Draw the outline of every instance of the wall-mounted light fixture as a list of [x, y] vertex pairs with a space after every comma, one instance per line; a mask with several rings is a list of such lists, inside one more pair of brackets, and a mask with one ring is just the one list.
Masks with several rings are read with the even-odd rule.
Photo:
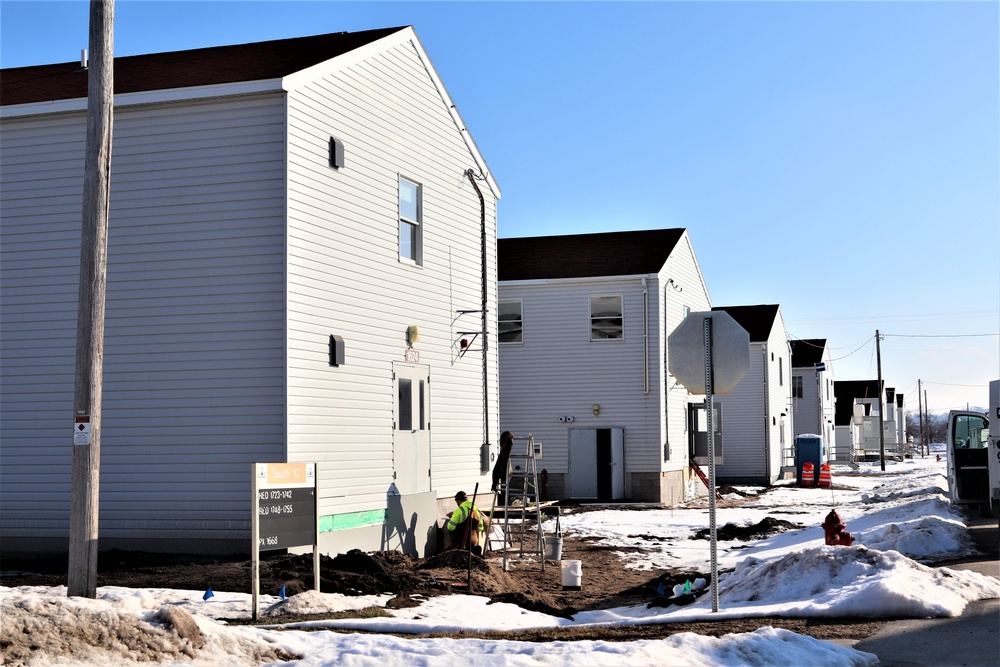
[[406, 330], [406, 336], [407, 344], [412, 347], [413, 344], [419, 342], [420, 338], [420, 333], [419, 328], [415, 325], [409, 325]]
[[595, 403], [592, 407], [592, 411], [594, 416], [599, 416], [601, 409], [600, 405]]

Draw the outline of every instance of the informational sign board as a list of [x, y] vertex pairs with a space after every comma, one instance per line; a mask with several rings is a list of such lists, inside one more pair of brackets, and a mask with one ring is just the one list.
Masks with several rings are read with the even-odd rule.
[[314, 557], [314, 589], [319, 591], [319, 555], [316, 547], [318, 543], [317, 480], [316, 463], [255, 463], [252, 488], [252, 589], [253, 618], [257, 619], [259, 612], [259, 552], [312, 545]]
[[257, 502], [256, 516], [258, 525], [257, 548], [264, 551], [317, 544], [316, 488], [315, 463], [257, 463], [256, 468], [256, 481], [255, 498]]

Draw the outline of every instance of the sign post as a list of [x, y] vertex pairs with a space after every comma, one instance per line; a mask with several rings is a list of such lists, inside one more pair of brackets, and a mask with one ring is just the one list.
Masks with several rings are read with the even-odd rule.
[[750, 368], [749, 335], [726, 311], [691, 312], [668, 338], [669, 370], [692, 394], [706, 394], [705, 403], [709, 466], [709, 511], [712, 611], [719, 612], [717, 546], [715, 437], [714, 412], [714, 393], [728, 394]]
[[257, 621], [259, 614], [259, 552], [308, 545], [313, 547], [314, 590], [320, 591], [320, 576], [318, 544], [318, 502], [315, 463], [255, 463], [252, 490], [252, 618]]

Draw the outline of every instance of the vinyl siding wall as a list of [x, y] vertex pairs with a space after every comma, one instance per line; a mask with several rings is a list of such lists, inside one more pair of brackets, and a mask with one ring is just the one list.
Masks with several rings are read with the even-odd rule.
[[[711, 310], [711, 300], [699, 267], [689, 235], [685, 232], [679, 240], [660, 274], [661, 279], [659, 287], [660, 300], [667, 317], [667, 328], [664, 341], [659, 345], [661, 354], [666, 350], [667, 359], [665, 364], [662, 358], [658, 359], [659, 368], [669, 368], [669, 346], [667, 339], [685, 318], [685, 309], [690, 312], [705, 312]], [[687, 404], [703, 402], [703, 396], [690, 394], [673, 376], [668, 374], [666, 384], [667, 388], [661, 399], [666, 402], [664, 431], [666, 435], [669, 453], [662, 465], [664, 471], [677, 471], [688, 465], [690, 443], [687, 427]], [[674, 285], [666, 284], [670, 279], [674, 279]], [[659, 388], [664, 385], [661, 374]]]
[[824, 439], [824, 444], [829, 452], [834, 442], [834, 409], [835, 405], [834, 388], [835, 377], [829, 347], [825, 347], [821, 358], [826, 370], [817, 372], [812, 366], [795, 368], [793, 374], [803, 378], [803, 398], [793, 398], [794, 436], [805, 434], [820, 434]]
[[[680, 470], [687, 462], [686, 403], [691, 398], [683, 386], [668, 378], [669, 393], [665, 395], [663, 370], [667, 361], [666, 337], [683, 319], [685, 305], [692, 311], [709, 310], [710, 302], [688, 237], [685, 232], [660, 272], [647, 277], [648, 335], [648, 394], [644, 384], [644, 348], [643, 287], [640, 277], [539, 281], [516, 281], [500, 284], [501, 299], [522, 299], [523, 344], [502, 344], [500, 352], [500, 427], [522, 437], [530, 434], [543, 443], [543, 457], [537, 465], [551, 473], [567, 474], [569, 429], [624, 427], [626, 495], [631, 494], [630, 474]], [[623, 295], [624, 337], [619, 341], [590, 341], [589, 296], [600, 294]], [[670, 277], [683, 289], [680, 293], [665, 284]], [[664, 444], [669, 438], [670, 460], [664, 461]], [[574, 416], [573, 423], [559, 423], [560, 415]], [[594, 416], [592, 407], [600, 404], [600, 415]]]
[[[784, 452], [794, 448], [794, 439], [792, 434], [793, 418], [791, 407], [791, 348], [788, 342], [782, 311], [779, 309], [768, 340], [769, 353], [773, 353], [774, 359], [770, 360], [769, 354], [770, 372], [767, 427], [770, 431], [770, 442], [769, 453], [770, 459], [769, 482], [773, 482], [780, 478], [782, 463], [793, 465], [793, 461], [783, 459]], [[783, 412], [786, 416], [782, 419]]]
[[766, 430], [771, 418], [766, 413], [765, 377], [770, 364], [765, 360], [767, 356], [766, 346], [762, 343], [750, 342], [750, 368], [747, 373], [728, 394], [716, 395], [714, 400], [723, 406], [723, 464], [715, 469], [719, 480], [763, 480], [766, 473]]
[[[503, 299], [522, 299], [523, 344], [503, 344], [501, 351], [501, 428], [521, 437], [531, 434], [545, 446], [539, 466], [551, 473], [567, 473], [569, 428], [624, 428], [626, 474], [640, 470], [659, 470], [660, 406], [655, 369], [650, 368], [650, 393], [644, 393], [643, 358], [643, 289], [639, 278], [627, 280], [599, 280], [554, 282], [540, 285], [507, 285], [502, 288]], [[590, 341], [590, 294], [620, 294], [623, 298], [624, 331], [622, 340]], [[651, 322], [656, 323], [655, 290], [650, 298]], [[574, 422], [565, 425], [557, 420], [562, 415], [574, 416]], [[600, 405], [600, 415], [593, 415], [593, 405]]]
[[[413, 43], [403, 42], [289, 93], [288, 363], [289, 459], [319, 462], [322, 514], [385, 508], [393, 471], [393, 363], [403, 363], [407, 325], [419, 326], [420, 340], [413, 346], [430, 373], [430, 399], [432, 487], [440, 497], [450, 497], [458, 490], [489, 479], [480, 475], [480, 445], [483, 441], [482, 336], [461, 356], [457, 331], [478, 331], [482, 325], [480, 312], [458, 315], [456, 311], [481, 309], [481, 202], [464, 172], [476, 164]], [[496, 201], [486, 183], [479, 183], [486, 201], [490, 349], [488, 359], [490, 441], [496, 450], [499, 430], [496, 331]], [[398, 180], [401, 175], [422, 185], [423, 221], [423, 261], [420, 267], [398, 260]], [[328, 335], [339, 334], [345, 341], [346, 363], [336, 369], [328, 365]], [[328, 166], [328, 141], [333, 135], [345, 146], [345, 166], [337, 171]]]
[[[780, 309], [766, 342], [750, 342], [751, 359], [750, 370], [729, 394], [719, 396], [716, 400], [723, 405], [724, 464], [717, 468], [717, 475], [722, 482], [769, 484], [780, 478], [783, 448], [792, 448], [792, 421], [790, 413], [790, 349]], [[787, 414], [783, 422], [781, 416], [783, 412]]]
[[793, 398], [794, 413], [794, 435], [813, 434], [822, 434], [820, 430], [820, 413], [819, 394], [822, 387], [817, 384], [817, 378], [821, 383], [825, 374], [816, 371], [811, 367], [794, 369], [793, 375], [802, 378], [802, 398]]
[[[100, 538], [166, 539], [171, 549], [184, 550], [188, 539], [249, 539], [249, 463], [284, 457], [284, 148], [284, 107], [281, 95], [182, 104], [116, 108], [112, 164], [101, 456]], [[72, 114], [5, 119], [2, 124], [2, 265], [0, 269], [2, 394], [0, 493], [2, 538], [64, 538], [68, 535], [69, 491], [85, 115]]]
[[824, 443], [828, 452], [832, 452], [832, 448], [835, 441], [835, 428], [834, 424], [835, 412], [835, 397], [834, 392], [835, 374], [829, 347], [824, 350], [823, 359], [826, 370], [820, 374], [820, 393], [818, 400], [822, 416]]
[[803, 398], [793, 399], [794, 421], [794, 435], [809, 434], [818, 434], [824, 437], [824, 444], [828, 447], [832, 444], [834, 435], [834, 406], [835, 402], [833, 392], [834, 374], [828, 351], [823, 355], [826, 365], [826, 371], [816, 372], [812, 367], [795, 369], [795, 374], [803, 377]]

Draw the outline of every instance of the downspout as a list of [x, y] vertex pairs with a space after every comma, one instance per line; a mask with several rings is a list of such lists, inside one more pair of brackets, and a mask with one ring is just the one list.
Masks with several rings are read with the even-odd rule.
[[[663, 358], [663, 366], [662, 370], [663, 376], [664, 410], [664, 427], [666, 435], [664, 447], [663, 461], [670, 461], [669, 405], [669, 391], [670, 387], [669, 364], [669, 350], [668, 339], [670, 331], [667, 304], [667, 286], [671, 287], [678, 293], [684, 291], [672, 278], [662, 283], [663, 297], [663, 305], [661, 314], [663, 325], [662, 334]], [[661, 289], [661, 281], [657, 281], [658, 289]]]
[[770, 429], [771, 425], [768, 420], [772, 418], [769, 411], [769, 378], [768, 351], [766, 342], [763, 347], [763, 391], [765, 424], [764, 435], [764, 448], [765, 476], [769, 485], [771, 479], [770, 462]]
[[649, 395], [649, 337], [648, 314], [648, 293], [647, 278], [643, 276], [641, 280], [643, 288], [643, 309], [644, 341], [643, 348], [644, 354], [644, 394]]
[[663, 290], [663, 306], [662, 310], [663, 326], [662, 340], [663, 350], [663, 366], [662, 370], [663, 376], [664, 408], [664, 423], [665, 437], [663, 457], [663, 461], [670, 461], [670, 442], [669, 419], [669, 360], [668, 355], [669, 353], [667, 340], [669, 329], [669, 322], [667, 312], [667, 293], [665, 287]]
[[482, 349], [482, 375], [483, 397], [483, 444], [489, 446], [489, 413], [488, 400], [489, 396], [488, 381], [488, 331], [487, 308], [488, 303], [487, 256], [487, 242], [485, 200], [480, 188], [476, 182], [473, 170], [471, 168], [466, 171], [466, 175], [474, 188], [480, 201], [481, 215], [481, 323]]

